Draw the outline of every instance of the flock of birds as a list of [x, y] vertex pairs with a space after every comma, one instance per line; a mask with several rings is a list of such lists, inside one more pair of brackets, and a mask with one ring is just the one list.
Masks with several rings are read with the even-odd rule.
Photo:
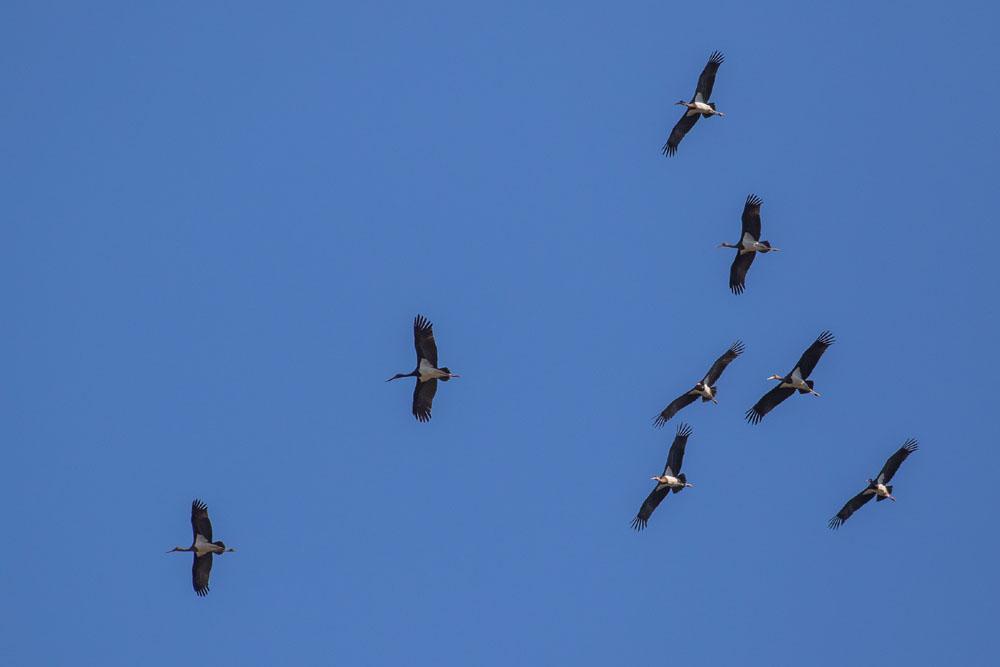
[[[431, 321], [419, 314], [412, 323], [417, 366], [410, 373], [397, 373], [385, 382], [411, 377], [416, 379], [412, 400], [412, 413], [419, 422], [429, 422], [439, 380], [445, 382], [460, 376], [438, 365], [438, 352]], [[823, 354], [834, 342], [834, 335], [824, 330], [801, 356], [788, 374], [773, 374], [766, 379], [778, 382], [746, 412], [745, 417], [750, 424], [757, 424], [771, 411], [795, 393], [819, 396], [810, 377]], [[723, 243], [719, 246], [737, 250], [730, 269], [729, 288], [738, 295], [745, 291], [747, 274], [756, 255], [780, 250], [761, 238], [761, 199], [752, 193], [746, 199], [742, 216], [742, 235], [736, 243]], [[657, 484], [643, 502], [631, 525], [636, 530], [644, 529], [654, 511], [671, 492], [675, 494], [693, 486], [681, 470], [687, 442], [693, 431], [688, 424], [682, 423], [677, 429], [662, 474], [651, 478]], [[235, 551], [220, 541], [212, 542], [212, 527], [206, 506], [201, 500], [194, 500], [191, 507], [192, 543], [190, 547], [176, 547], [167, 553], [182, 551], [193, 552], [192, 581], [196, 595], [203, 596], [209, 592], [209, 579], [214, 555]], [[717, 51], [712, 53], [699, 78], [695, 93], [690, 101], [679, 100], [676, 104], [687, 108], [673, 128], [662, 150], [665, 156], [674, 156], [682, 140], [701, 117], [724, 116], [710, 100], [717, 72], [725, 57]], [[849, 500], [829, 522], [829, 528], [838, 529], [850, 516], [873, 498], [895, 500], [890, 482], [904, 460], [919, 447], [915, 439], [909, 439], [889, 457], [876, 477], [868, 480], [865, 488]], [[654, 427], [661, 427], [681, 410], [697, 401], [717, 403], [717, 383], [727, 367], [745, 351], [744, 343], [736, 341], [715, 361], [703, 378], [690, 389], [669, 403], [654, 420]]]

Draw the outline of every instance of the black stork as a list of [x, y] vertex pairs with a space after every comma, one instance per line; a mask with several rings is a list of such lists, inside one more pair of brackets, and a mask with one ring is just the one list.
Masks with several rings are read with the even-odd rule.
[[235, 548], [227, 548], [222, 541], [212, 542], [212, 525], [208, 516], [207, 505], [200, 500], [196, 499], [192, 502], [191, 513], [191, 521], [193, 533], [193, 544], [189, 547], [176, 547], [166, 553], [181, 552], [194, 552], [192, 571], [192, 577], [193, 587], [197, 595], [202, 597], [207, 595], [209, 591], [209, 579], [212, 567], [213, 554], [221, 554], [227, 552], [235, 552]]
[[758, 252], [763, 253], [781, 250], [770, 245], [769, 241], [760, 241], [761, 231], [760, 207], [763, 201], [753, 193], [747, 197], [742, 216], [742, 236], [737, 244], [721, 243], [718, 247], [738, 249], [730, 270], [729, 285], [734, 294], [742, 294], [745, 288], [746, 275]]
[[819, 393], [815, 391], [813, 381], [807, 379], [826, 350], [835, 340], [833, 335], [828, 331], [823, 331], [819, 336], [802, 355], [792, 371], [786, 376], [775, 374], [766, 379], [771, 380], [780, 380], [779, 384], [768, 392], [751, 408], [746, 413], [746, 420], [752, 424], [758, 424], [767, 413], [797, 391], [802, 394], [812, 394], [818, 397]]
[[679, 144], [701, 116], [708, 117], [715, 115], [722, 117], [724, 113], [717, 111], [715, 103], [709, 101], [711, 97], [717, 70], [724, 60], [724, 55], [715, 50], [711, 55], [699, 78], [695, 93], [691, 101], [679, 100], [676, 105], [686, 106], [686, 111], [674, 126], [666, 143], [663, 147], [662, 151], [665, 156], [671, 156], [675, 154]]
[[409, 377], [417, 378], [413, 396], [412, 413], [419, 422], [428, 422], [431, 417], [432, 402], [437, 390], [437, 380], [447, 381], [451, 378], [460, 376], [452, 373], [447, 367], [437, 368], [438, 356], [432, 325], [423, 315], [416, 315], [413, 326], [417, 363], [416, 369], [409, 373], [398, 373], [386, 381]]
[[867, 480], [868, 487], [849, 500], [837, 514], [830, 520], [828, 525], [832, 529], [837, 529], [854, 513], [874, 497], [879, 501], [886, 499], [896, 500], [892, 494], [893, 486], [888, 484], [902, 463], [910, 454], [919, 448], [916, 439], [910, 438], [893, 454], [889, 457], [876, 478]]
[[651, 478], [657, 482], [656, 487], [652, 490], [644, 501], [637, 515], [633, 520], [631, 525], [635, 530], [639, 531], [645, 528], [651, 515], [658, 506], [671, 492], [678, 493], [685, 488], [695, 486], [687, 482], [685, 474], [680, 472], [687, 441], [692, 432], [691, 427], [683, 423], [678, 426], [677, 432], [669, 451], [667, 462], [662, 474]]
[[737, 340], [726, 352], [715, 361], [705, 376], [694, 387], [671, 402], [654, 420], [654, 427], [660, 428], [680, 410], [694, 402], [700, 397], [703, 402], [711, 401], [716, 404], [717, 389], [715, 385], [726, 367], [745, 350], [743, 343]]

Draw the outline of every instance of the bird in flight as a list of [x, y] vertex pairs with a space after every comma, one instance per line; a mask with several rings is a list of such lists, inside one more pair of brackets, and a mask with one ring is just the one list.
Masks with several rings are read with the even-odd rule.
[[398, 373], [387, 380], [387, 382], [401, 378], [413, 377], [417, 379], [413, 393], [412, 412], [416, 419], [422, 423], [430, 420], [433, 399], [436, 393], [438, 380], [446, 381], [460, 376], [451, 372], [447, 367], [437, 368], [438, 354], [432, 325], [423, 315], [416, 315], [413, 326], [414, 338], [417, 360], [417, 367], [409, 373]]
[[849, 500], [842, 508], [829, 522], [829, 527], [836, 530], [854, 513], [874, 497], [879, 501], [887, 499], [894, 501], [897, 499], [892, 495], [893, 486], [889, 484], [902, 463], [909, 455], [918, 450], [918, 442], [911, 438], [904, 442], [900, 448], [888, 458], [876, 478], [867, 480], [868, 485], [865, 489]]
[[685, 474], [681, 472], [681, 468], [687, 441], [692, 432], [691, 427], [686, 424], [680, 424], [668, 454], [668, 458], [662, 474], [651, 478], [658, 483], [644, 501], [631, 525], [635, 530], [640, 531], [645, 528], [651, 515], [662, 501], [672, 492], [679, 493], [682, 489], [695, 486], [687, 482]]
[[717, 389], [715, 385], [726, 367], [744, 351], [744, 344], [738, 340], [721, 356], [717, 359], [704, 377], [691, 389], [675, 399], [654, 419], [654, 426], [660, 428], [680, 410], [694, 402], [700, 397], [703, 402], [711, 401], [716, 404]]
[[680, 100], [675, 104], [686, 107], [686, 111], [674, 126], [662, 151], [665, 156], [671, 156], [675, 154], [679, 144], [685, 136], [695, 124], [699, 117], [703, 116], [707, 118], [715, 115], [723, 117], [724, 113], [717, 111], [715, 103], [709, 101], [711, 97], [717, 70], [724, 60], [724, 55], [715, 50], [711, 55], [699, 78], [694, 96], [690, 101]]
[[191, 510], [191, 521], [193, 533], [193, 541], [190, 547], [176, 547], [166, 553], [181, 552], [193, 552], [192, 578], [193, 588], [198, 596], [203, 597], [209, 593], [209, 579], [213, 562], [213, 554], [220, 554], [228, 552], [235, 552], [235, 548], [227, 548], [222, 541], [212, 542], [212, 526], [208, 514], [207, 504], [196, 498], [192, 503]]
[[824, 331], [819, 336], [802, 355], [792, 371], [787, 375], [774, 374], [766, 379], [780, 381], [778, 385], [765, 394], [756, 404], [747, 411], [746, 416], [747, 421], [753, 424], [759, 423], [767, 413], [797, 391], [802, 394], [812, 394], [817, 397], [821, 395], [813, 389], [814, 385], [812, 380], [807, 379], [812, 372], [820, 358], [826, 350], [835, 340], [833, 335], [828, 331]]
[[729, 285], [734, 294], [742, 294], [745, 288], [746, 275], [757, 253], [765, 253], [781, 250], [771, 246], [770, 241], [759, 241], [761, 234], [761, 226], [760, 209], [762, 202], [756, 195], [750, 194], [746, 200], [742, 217], [742, 235], [739, 243], [733, 244], [723, 242], [718, 247], [735, 248], [737, 252], [730, 269]]

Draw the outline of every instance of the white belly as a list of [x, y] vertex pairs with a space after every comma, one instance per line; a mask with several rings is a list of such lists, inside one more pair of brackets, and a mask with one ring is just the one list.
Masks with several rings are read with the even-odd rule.
[[425, 359], [421, 359], [418, 371], [420, 381], [425, 382], [431, 379], [435, 379], [445, 377], [448, 375], [447, 374], [435, 368]]
[[700, 101], [696, 101], [694, 104], [695, 108], [701, 112], [706, 113], [715, 113], [711, 106], [704, 102]]
[[219, 550], [217, 546], [206, 540], [202, 535], [198, 534], [196, 537], [194, 546], [195, 552], [199, 557], [209, 553], [217, 552]]

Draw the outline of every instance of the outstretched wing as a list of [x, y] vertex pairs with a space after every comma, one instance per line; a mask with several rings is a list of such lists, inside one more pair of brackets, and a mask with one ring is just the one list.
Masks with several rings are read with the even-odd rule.
[[414, 390], [413, 399], [412, 412], [418, 421], [423, 422], [429, 421], [431, 417], [432, 403], [437, 387], [437, 380], [433, 379], [423, 382], [418, 379]]
[[760, 241], [761, 227], [760, 208], [763, 201], [754, 194], [750, 194], [747, 198], [742, 216], [742, 233], [751, 235], [755, 241]]
[[712, 386], [716, 383], [727, 366], [741, 354], [745, 349], [741, 340], [736, 340], [726, 352], [715, 361], [703, 380], [703, 383]]
[[417, 315], [414, 321], [414, 340], [417, 357], [417, 364], [419, 368], [421, 359], [426, 359], [436, 369], [438, 361], [437, 350], [433, 332], [432, 325], [423, 315]]
[[871, 489], [866, 489], [849, 500], [837, 514], [830, 520], [828, 524], [831, 529], [837, 529], [857, 510], [872, 499], [875, 495]]
[[679, 144], [684, 137], [697, 121], [701, 114], [690, 114], [686, 108], [684, 114], [676, 123], [671, 132], [665, 145], [663, 146], [662, 151], [665, 156], [673, 156], [676, 152]]
[[199, 534], [208, 542], [212, 542], [212, 527], [208, 516], [207, 505], [199, 499], [195, 499], [192, 503], [191, 516], [191, 522], [195, 541]]
[[918, 449], [918, 444], [915, 439], [910, 438], [892, 455], [888, 458], [881, 470], [877, 478], [877, 483], [886, 484], [891, 481], [901, 464], [910, 454]]
[[698, 395], [688, 392], [680, 396], [671, 402], [654, 420], [653, 424], [655, 428], [660, 428], [680, 410], [694, 402], [698, 399]]
[[757, 253], [753, 252], [742, 253], [737, 249], [737, 253], [731, 265], [729, 283], [730, 288], [734, 294], [742, 294], [745, 289], [745, 282], [747, 273]]
[[749, 423], [756, 424], [760, 422], [767, 413], [794, 393], [795, 389], [778, 385], [765, 394], [754, 406], [747, 411], [745, 417]]
[[700, 76], [697, 85], [694, 100], [699, 101], [708, 102], [711, 98], [713, 88], [717, 71], [719, 67], [724, 61], [724, 57], [722, 53], [715, 51], [711, 55]]
[[202, 597], [207, 595], [209, 591], [209, 580], [212, 567], [213, 557], [212, 553], [207, 553], [201, 556], [195, 555], [192, 568], [192, 577], [193, 587], [197, 595]]
[[651, 515], [661, 502], [670, 493], [670, 487], [665, 484], [657, 484], [657, 486], [651, 491], [642, 504], [637, 515], [632, 521], [631, 525], [635, 530], [640, 531], [645, 528]]
[[827, 331], [823, 331], [820, 335], [801, 356], [795, 368], [799, 369], [800, 374], [803, 379], [807, 378], [812, 372], [820, 358], [829, 346], [833, 344], [835, 339], [831, 332]]
[[668, 454], [667, 464], [664, 470], [664, 475], [669, 474], [672, 476], [676, 476], [680, 473], [687, 441], [692, 432], [691, 428], [687, 423], [683, 423], [678, 426], [677, 432]]

